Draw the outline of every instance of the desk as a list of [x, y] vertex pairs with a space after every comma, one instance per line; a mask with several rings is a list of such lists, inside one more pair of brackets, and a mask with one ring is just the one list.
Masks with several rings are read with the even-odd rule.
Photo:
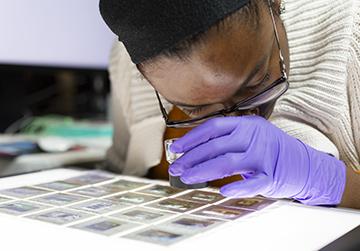
[[[287, 201], [279, 201], [258, 212], [219, 227], [168, 247], [164, 247], [152, 244], [132, 240], [101, 236], [63, 227], [12, 216], [0, 214], [0, 244], [2, 250], [104, 250], [109, 251], [128, 250], [192, 250], [196, 247], [202, 250], [221, 250], [225, 248], [231, 250], [235, 249], [250, 250], [316, 250], [331, 242], [360, 224], [360, 212], [355, 210], [315, 207], [310, 207]], [[36, 173], [28, 174], [0, 179], [0, 189], [4, 189], [24, 185], [29, 185], [63, 179], [82, 174], [86, 171], [75, 169], [55, 169]], [[154, 182], [166, 184], [162, 181]], [[137, 181], [142, 179], [133, 178]]]
[[[98, 137], [96, 138], [89, 138], [69, 139], [81, 145], [87, 146], [86, 148], [80, 151], [72, 151], [61, 153], [41, 153], [24, 155], [13, 159], [0, 159], [0, 176], [8, 176], [54, 168], [56, 167], [68, 165], [77, 165], [89, 163], [94, 163], [102, 161], [105, 159], [106, 151], [111, 145], [111, 137]], [[0, 134], [0, 143], [17, 142], [15, 141], [29, 140], [36, 141], [41, 137], [18, 135], [4, 135]]]

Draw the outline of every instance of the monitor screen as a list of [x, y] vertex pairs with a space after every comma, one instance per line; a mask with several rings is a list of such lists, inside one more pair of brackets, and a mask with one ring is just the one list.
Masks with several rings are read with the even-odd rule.
[[0, 65], [38, 66], [43, 67], [77, 68], [90, 69], [106, 69], [108, 65], [110, 50], [115, 37], [107, 27], [101, 17], [99, 11], [99, 0], [0, 0]]

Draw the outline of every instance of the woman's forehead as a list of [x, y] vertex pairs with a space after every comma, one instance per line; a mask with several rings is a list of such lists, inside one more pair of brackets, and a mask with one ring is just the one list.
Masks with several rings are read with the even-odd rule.
[[251, 32], [247, 29], [243, 29], [233, 33], [228, 33], [227, 37], [222, 36], [210, 35], [209, 39], [194, 50], [188, 58], [184, 59], [164, 57], [160, 58], [155, 62], [144, 68], [144, 74], [154, 87], [157, 90], [167, 99], [174, 102], [196, 105], [200, 105], [219, 102], [234, 94], [244, 83], [256, 66], [265, 58], [270, 54], [273, 43], [273, 32], [271, 26], [263, 27], [256, 32]]

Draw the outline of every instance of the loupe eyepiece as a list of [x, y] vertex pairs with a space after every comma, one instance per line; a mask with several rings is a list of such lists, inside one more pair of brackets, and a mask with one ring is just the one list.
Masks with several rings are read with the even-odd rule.
[[[172, 187], [174, 187], [184, 189], [198, 189], [208, 187], [208, 183], [207, 182], [195, 184], [186, 184], [181, 181], [180, 176], [175, 176], [169, 175], [169, 182]], [[174, 162], [184, 154], [182, 153], [174, 153], [170, 151], [170, 147], [172, 144], [176, 139], [167, 139], [169, 140], [165, 140], [164, 144], [165, 148], [166, 159], [169, 164], [171, 164]]]

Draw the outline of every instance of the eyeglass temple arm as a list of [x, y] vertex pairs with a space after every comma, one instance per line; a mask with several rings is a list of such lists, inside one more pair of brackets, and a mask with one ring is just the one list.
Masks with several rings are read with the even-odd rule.
[[166, 111], [162, 103], [159, 93], [155, 90], [156, 96], [158, 100], [159, 106], [162, 114], [165, 121], [168, 122], [168, 118], [169, 119]]
[[275, 2], [271, 0], [268, 0], [268, 3], [272, 20], [273, 24], [274, 34], [275, 32], [276, 42], [279, 50], [280, 60], [280, 66], [282, 73], [283, 74], [285, 78], [287, 78], [286, 67], [283, 55], [280, 44], [279, 39], [278, 31], [276, 27], [276, 24], [274, 15], [272, 7], [272, 2]]

